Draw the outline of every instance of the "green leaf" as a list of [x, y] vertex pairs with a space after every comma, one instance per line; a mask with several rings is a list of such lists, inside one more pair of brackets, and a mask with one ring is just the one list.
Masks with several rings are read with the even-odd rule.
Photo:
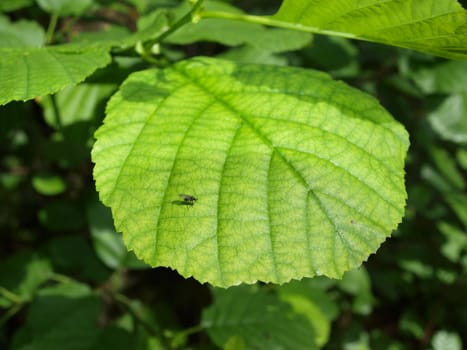
[[32, 184], [35, 190], [39, 193], [46, 195], [56, 195], [64, 192], [67, 186], [65, 181], [62, 177], [54, 175], [37, 175], [32, 178]]
[[212, 340], [219, 346], [223, 346], [234, 336], [239, 336], [243, 338], [246, 349], [281, 349], [308, 350], [317, 349], [315, 342], [313, 331], [305, 317], [298, 313], [294, 312], [290, 306], [276, 297], [254, 288], [241, 286], [225, 290], [215, 289], [214, 294], [215, 300], [212, 306], [204, 310], [202, 317], [201, 326], [206, 329]]
[[405, 332], [418, 339], [422, 339], [425, 334], [424, 323], [414, 311], [408, 308], [402, 315], [399, 320], [399, 326], [402, 331]]
[[455, 159], [449, 152], [444, 149], [440, 147], [431, 146], [428, 151], [439, 171], [450, 184], [453, 187], [457, 190], [464, 190], [466, 186], [465, 181], [463, 178], [462, 174], [458, 168]]
[[457, 192], [459, 193], [445, 193], [444, 196], [445, 200], [447, 201], [451, 208], [456, 214], [459, 219], [463, 224], [466, 229], [467, 227], [467, 194], [465, 193]]
[[0, 3], [0, 11], [11, 11], [15, 10], [32, 5], [35, 1], [36, 0], [2, 0]]
[[94, 0], [82, 0], [78, 1], [74, 0], [36, 0], [38, 4], [44, 11], [62, 16], [79, 15], [83, 14], [87, 10], [92, 6]]
[[232, 336], [228, 339], [223, 348], [223, 350], [246, 350], [243, 337], [238, 336], [234, 335], [235, 336]]
[[434, 1], [419, 1], [349, 0], [345, 1], [337, 0], [284, 0], [278, 12], [271, 19], [289, 23], [298, 30], [307, 30], [311, 32], [364, 40], [402, 47], [416, 50], [450, 58], [467, 59], [467, 38], [466, 34], [467, 18], [466, 12], [456, 0]]
[[[1, 262], [0, 267], [0, 289], [4, 288], [20, 297], [24, 301], [30, 300], [40, 285], [41, 285], [51, 277], [52, 273], [52, 269], [48, 260], [31, 253], [20, 253], [11, 256], [7, 259]], [[6, 300], [0, 297], [0, 305], [7, 305]]]
[[459, 164], [464, 170], [467, 170], [467, 149], [466, 149], [461, 148], [457, 150], [456, 157]]
[[90, 280], [94, 282], [100, 283], [109, 277], [110, 271], [98, 260], [87, 239], [82, 236], [76, 235], [71, 235], [67, 236], [61, 236], [48, 241], [42, 249], [50, 258], [55, 271], [64, 274], [71, 274], [81, 279]]
[[5, 47], [26, 47], [30, 46], [34, 47], [41, 46], [45, 41], [45, 33], [41, 26], [35, 22], [22, 20], [11, 24], [8, 19], [5, 17], [0, 16], [0, 48]]
[[92, 237], [96, 253], [106, 266], [115, 269], [123, 267], [132, 268], [147, 268], [147, 265], [142, 262], [135, 257], [133, 252], [128, 252], [124, 245], [120, 234], [115, 231], [113, 224], [112, 216], [110, 210], [99, 202], [96, 195], [90, 198], [87, 204], [87, 216]]
[[328, 342], [330, 334], [332, 317], [337, 313], [337, 306], [333, 300], [323, 290], [309, 285], [306, 279], [301, 281], [295, 281], [286, 284], [277, 289], [281, 299], [291, 305], [294, 311], [305, 316], [316, 334], [316, 344], [321, 347]]
[[442, 102], [440, 106], [429, 114], [429, 120], [434, 130], [444, 139], [459, 143], [467, 143], [467, 93], [461, 93], [457, 94], [454, 94], [448, 97]]
[[[276, 28], [267, 28], [261, 25], [244, 21], [236, 21], [220, 19], [213, 19], [207, 18], [195, 23], [190, 23], [182, 27], [167, 38], [164, 42], [184, 45], [199, 41], [208, 41], [217, 42], [229, 46], [236, 46], [245, 44], [264, 51], [271, 52], [280, 52], [297, 50], [309, 44], [311, 40], [311, 34], [293, 30]], [[208, 1], [202, 5], [206, 10], [219, 11], [236, 14], [243, 14], [241, 10], [229, 4], [217, 1]], [[176, 14], [180, 17], [189, 11], [190, 5], [186, 2], [176, 10]]]
[[367, 271], [363, 268], [359, 268], [346, 272], [342, 280], [338, 284], [340, 288], [350, 294], [354, 295], [354, 299], [352, 304], [352, 308], [355, 313], [363, 315], [367, 315], [371, 313], [373, 306], [375, 303], [375, 299], [371, 291], [371, 281]]
[[[404, 214], [405, 197], [403, 166], [408, 143], [406, 132], [373, 98], [332, 79], [323, 73], [295, 68], [236, 64], [231, 62], [206, 58], [196, 58], [179, 63], [165, 70], [150, 70], [132, 74], [109, 103], [104, 124], [96, 133], [97, 141], [93, 149], [94, 175], [101, 200], [111, 207], [117, 230], [122, 232], [127, 247], [151, 266], [171, 266], [187, 277], [193, 275], [197, 280], [220, 286], [229, 286], [244, 282], [267, 281], [279, 283], [308, 276], [325, 275], [338, 278], [349, 268], [358, 266], [389, 236]], [[179, 198], [180, 193], [196, 196], [198, 201], [186, 201]]]
[[102, 311], [100, 298], [92, 294], [86, 285], [75, 283], [64, 284], [42, 290], [36, 300], [30, 306], [25, 324], [16, 335], [11, 349], [18, 350], [28, 350], [32, 349], [39, 350], [72, 350], [76, 349], [87, 350], [95, 349], [94, 347], [102, 330], [97, 326], [98, 318]]
[[358, 49], [348, 40], [343, 38], [328, 36], [316, 36], [313, 41], [313, 45], [309, 48], [304, 49], [301, 53], [305, 56], [307, 66], [318, 67], [326, 71], [334, 77], [357, 77], [360, 71], [358, 58]]
[[[100, 41], [74, 43], [54, 46], [38, 47], [0, 47], [0, 89], [2, 93], [0, 97], [0, 105], [13, 100], [25, 100], [44, 95], [54, 93], [69, 85], [75, 85], [81, 82], [98, 68], [106, 66], [111, 60], [110, 51], [111, 47], [128, 48], [140, 41], [156, 37], [163, 31], [166, 23], [165, 13], [160, 10], [145, 30], [117, 39], [104, 39]], [[15, 36], [3, 40], [14, 40]]]
[[12, 100], [25, 100], [47, 94], [56, 92], [68, 85], [76, 85], [97, 69], [106, 65], [110, 62], [110, 56], [106, 47], [87, 47], [80, 49], [73, 46], [63, 45], [52, 47], [4, 48], [0, 49], [0, 83], [0, 89], [3, 93], [0, 97], [0, 104], [4, 104]]
[[456, 333], [448, 332], [444, 330], [440, 330], [435, 333], [432, 339], [432, 345], [434, 350], [462, 350], [462, 342], [460, 336]]
[[429, 94], [439, 93], [443, 94], [462, 93], [467, 93], [467, 87], [465, 83], [467, 79], [467, 62], [463, 61], [446, 61], [427, 68], [415, 69], [408, 72], [409, 77], [421, 88], [424, 93]]
[[216, 56], [218, 58], [230, 60], [239, 63], [252, 63], [273, 65], [286, 66], [288, 62], [287, 58], [283, 56], [247, 45], [235, 48], [233, 48]]
[[57, 129], [80, 122], [86, 121], [90, 121], [97, 118], [97, 112], [103, 113], [103, 109], [104, 101], [108, 99], [112, 92], [116, 90], [116, 84], [80, 84], [80, 85], [67, 87], [60, 91], [53, 97], [47, 96], [40, 100], [42, 106], [44, 110], [44, 117], [49, 125]]

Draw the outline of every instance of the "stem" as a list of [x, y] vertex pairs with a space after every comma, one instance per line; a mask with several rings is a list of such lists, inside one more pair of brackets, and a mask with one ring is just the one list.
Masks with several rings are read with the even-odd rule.
[[62, 130], [63, 126], [59, 109], [57, 103], [55, 95], [50, 95], [50, 98], [49, 96], [52, 106], [52, 108], [56, 125], [56, 126], [58, 130]]
[[17, 295], [7, 289], [3, 287], [0, 287], [0, 295], [13, 302], [16, 304], [21, 304], [23, 301], [20, 296]]
[[[186, 340], [186, 339], [189, 335], [203, 331], [205, 329], [200, 325], [196, 325], [198, 326], [191, 327], [187, 329], [175, 332], [169, 336], [166, 334], [167, 337], [171, 339], [170, 343], [170, 347], [173, 349], [180, 349], [185, 344]], [[185, 347], [182, 348], [185, 349]]]
[[162, 33], [154, 39], [147, 42], [143, 45], [146, 52], [150, 52], [150, 50], [153, 45], [163, 41], [165, 38], [177, 30], [184, 25], [192, 21], [195, 16], [199, 14], [201, 6], [204, 0], [197, 0], [189, 12], [186, 14], [175, 23], [171, 26], [170, 26], [168, 30]]
[[50, 279], [55, 281], [59, 283], [65, 284], [70, 283], [76, 281], [71, 278], [65, 275], [59, 274], [58, 273], [54, 273], [51, 277]]
[[297, 23], [293, 23], [277, 20], [267, 16], [258, 16], [250, 15], [238, 14], [216, 11], [206, 11], [199, 14], [201, 18], [225, 19], [232, 20], [236, 20], [263, 25], [295, 30], [312, 33], [319, 34], [336, 36], [353, 39], [358, 38], [354, 34], [321, 29], [316, 27], [307, 26]]
[[21, 304], [17, 304], [13, 306], [8, 310], [8, 311], [4, 313], [0, 319], [0, 328], [12, 317], [19, 311], [20, 311], [23, 305]]
[[206, 330], [205, 329], [202, 325], [197, 325], [183, 330], [179, 332], [174, 336], [176, 337], [183, 337], [196, 333]]
[[158, 329], [143, 319], [133, 307], [131, 303], [131, 300], [124, 295], [116, 292], [117, 293], [113, 293], [113, 296], [117, 302], [118, 302], [131, 314], [133, 318], [143, 326], [150, 335], [156, 336], [160, 335], [160, 333]]
[[54, 34], [58, 21], [59, 16], [58, 15], [57, 13], [53, 13], [50, 19], [49, 25], [47, 29], [46, 38], [46, 43], [49, 44], [52, 42]]

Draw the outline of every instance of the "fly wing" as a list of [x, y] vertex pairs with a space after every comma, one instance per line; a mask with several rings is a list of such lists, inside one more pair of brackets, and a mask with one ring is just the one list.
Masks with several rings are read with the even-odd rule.
[[192, 202], [197, 200], [197, 198], [191, 195], [185, 194], [179, 194], [179, 197], [183, 199], [185, 201], [187, 201]]

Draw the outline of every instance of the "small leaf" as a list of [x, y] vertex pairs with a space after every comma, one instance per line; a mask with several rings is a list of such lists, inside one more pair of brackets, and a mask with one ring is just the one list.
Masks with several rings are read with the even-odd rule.
[[66, 183], [62, 177], [54, 175], [35, 175], [32, 180], [32, 184], [35, 190], [39, 193], [46, 195], [56, 195], [64, 192], [67, 186]]
[[452, 94], [444, 100], [438, 108], [429, 114], [429, 120], [434, 130], [444, 139], [459, 143], [467, 143], [467, 93]]
[[466, 185], [465, 181], [460, 170], [458, 169], [455, 158], [446, 150], [440, 147], [430, 146], [428, 151], [439, 171], [450, 184], [454, 188], [461, 191], [465, 189]]
[[460, 336], [456, 333], [448, 332], [444, 330], [440, 330], [433, 335], [432, 341], [432, 345], [434, 350], [462, 350], [462, 342]]
[[463, 250], [467, 250], [467, 236], [466, 232], [462, 231], [457, 227], [447, 222], [441, 222], [436, 225], [445, 238], [445, 241], [442, 245], [440, 250], [443, 255], [448, 259], [453, 262], [459, 262], [462, 255]]
[[467, 228], [467, 194], [459, 192], [457, 193], [445, 193], [444, 196], [445, 199], [448, 203], [459, 219], [464, 225], [465, 228]]
[[[109, 102], [104, 125], [97, 131], [92, 156], [95, 163], [94, 175], [101, 200], [111, 207], [117, 230], [122, 232], [128, 248], [149, 265], [175, 267], [182, 275], [220, 286], [229, 286], [244, 282], [253, 283], [259, 280], [279, 283], [321, 274], [337, 278], [350, 268], [358, 266], [389, 236], [404, 214], [405, 197], [403, 166], [408, 143], [406, 131], [371, 97], [331, 79], [326, 74], [304, 69], [254, 65], [237, 65], [231, 62], [205, 58], [194, 58], [164, 70], [148, 70], [131, 75]], [[191, 205], [180, 205], [179, 193], [191, 194], [199, 199]]]
[[313, 32], [347, 37], [402, 47], [416, 50], [450, 58], [467, 59], [467, 38], [466, 34], [467, 18], [466, 12], [456, 0], [434, 1], [419, 1], [349, 0], [345, 1], [337, 0], [284, 0], [277, 14], [271, 18], [295, 24], [297, 29], [304, 30], [308, 29]]

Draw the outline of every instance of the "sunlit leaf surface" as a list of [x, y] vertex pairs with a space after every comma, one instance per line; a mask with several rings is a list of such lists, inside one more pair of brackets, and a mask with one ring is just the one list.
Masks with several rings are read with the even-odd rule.
[[[280, 283], [306, 276], [322, 275], [340, 277], [344, 271], [359, 265], [373, 253], [399, 223], [404, 213], [405, 197], [403, 164], [408, 144], [407, 133], [373, 98], [332, 79], [323, 73], [295, 68], [253, 65], [238, 65], [227, 61], [196, 57], [163, 70], [150, 70], [132, 74], [109, 103], [104, 124], [96, 133], [97, 141], [93, 149], [94, 175], [101, 200], [112, 209], [117, 230], [123, 232], [125, 244], [141, 259], [153, 266], [169, 266], [188, 276], [220, 286], [226, 286], [259, 280]], [[187, 200], [178, 194], [192, 195], [198, 200]]]

